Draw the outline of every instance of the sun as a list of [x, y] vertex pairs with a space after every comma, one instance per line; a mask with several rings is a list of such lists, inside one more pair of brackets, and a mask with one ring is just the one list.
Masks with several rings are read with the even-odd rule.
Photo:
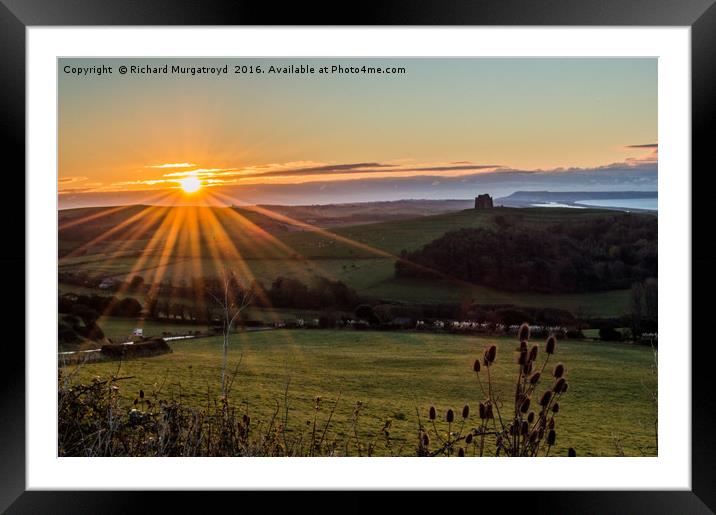
[[181, 187], [185, 193], [193, 193], [197, 191], [201, 188], [202, 184], [198, 178], [194, 177], [187, 177], [178, 181]]

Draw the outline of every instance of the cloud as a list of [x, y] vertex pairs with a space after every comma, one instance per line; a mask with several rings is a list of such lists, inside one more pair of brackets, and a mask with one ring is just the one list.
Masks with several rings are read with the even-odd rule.
[[190, 170], [163, 174], [163, 177], [177, 177], [198, 176], [202, 176], [206, 175], [208, 176], [221, 174], [221, 173], [238, 171], [238, 168], [200, 168], [198, 169]]
[[453, 171], [478, 170], [493, 169], [500, 168], [500, 165], [482, 165], [474, 164], [410, 166], [403, 166], [395, 164], [371, 163], [354, 163], [349, 164], [323, 165], [325, 166], [291, 169], [287, 169], [264, 172], [253, 175], [251, 177], [288, 177], [306, 175], [317, 175], [321, 174], [332, 175], [363, 174], [387, 173], [392, 174], [417, 173], [426, 172]]
[[184, 168], [196, 166], [196, 164], [192, 163], [188, 163], [167, 163], [156, 165], [146, 165], [145, 168], [153, 168], [157, 169], [170, 168]]
[[628, 145], [625, 147], [630, 148], [658, 148], [658, 143], [651, 143], [649, 144], [642, 144]]
[[57, 183], [63, 184], [67, 184], [79, 182], [89, 179], [87, 177], [83, 176], [71, 176], [69, 177], [59, 178]]

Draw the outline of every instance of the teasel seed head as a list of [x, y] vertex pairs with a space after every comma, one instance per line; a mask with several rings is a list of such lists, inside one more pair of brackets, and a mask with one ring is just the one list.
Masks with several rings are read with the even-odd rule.
[[552, 396], [552, 392], [548, 390], [544, 392], [540, 400], [540, 405], [544, 407], [548, 405], [550, 401]]
[[467, 405], [466, 404], [463, 408], [462, 412], [462, 416], [464, 419], [468, 418], [469, 414], [469, 406]]
[[570, 447], [568, 450], [568, 457], [575, 457], [577, 456], [576, 451], [575, 449]]
[[541, 376], [540, 372], [535, 372], [530, 378], [530, 383], [531, 385], [535, 385], [538, 383]]
[[520, 349], [518, 350], [522, 351], [525, 350], [526, 352], [527, 346], [527, 342], [523, 340], [524, 341], [520, 341]]
[[473, 369], [474, 372], [479, 373], [481, 368], [480, 360], [478, 359], [477, 358], [474, 362]]
[[494, 417], [493, 411], [492, 404], [488, 404], [486, 407], [486, 418], [489, 419], [493, 419]]
[[446, 419], [448, 423], [452, 423], [454, 420], [454, 413], [452, 409], [448, 409], [446, 415]]
[[554, 445], [556, 440], [556, 433], [554, 430], [550, 430], [547, 435], [546, 443], [550, 446]]
[[533, 423], [535, 418], [535, 414], [534, 412], [530, 412], [527, 417], [527, 419], [528, 423], [532, 424]]
[[518, 364], [521, 365], [525, 365], [525, 364], [527, 361], [527, 350], [525, 349], [520, 351], [518, 359]]
[[550, 335], [547, 340], [545, 349], [546, 353], [551, 355], [555, 352], [556, 346], [556, 338], [554, 335]]
[[458, 451], [458, 457], [464, 457], [465, 455], [465, 453], [464, 448], [460, 447]]
[[523, 371], [522, 369], [524, 375], [528, 375], [532, 373], [533, 367], [533, 362], [528, 360], [527, 361], [522, 367]]
[[495, 362], [497, 349], [495, 345], [491, 345], [487, 350], [486, 352], [486, 356], [489, 362], [491, 363]]
[[553, 418], [550, 418], [549, 423], [548, 421], [547, 428], [550, 429], [554, 429], [555, 425], [555, 422]]
[[529, 424], [525, 421], [524, 420], [521, 424], [520, 430], [520, 434], [523, 436], [527, 435], [529, 430]]
[[141, 389], [140, 388], [139, 395], [140, 399], [143, 399], [145, 395], [143, 390]]
[[422, 438], [422, 443], [424, 447], [428, 447], [430, 442], [430, 441], [429, 437], [427, 433], [423, 433]]
[[483, 420], [486, 418], [486, 408], [485, 404], [481, 403], [479, 405], [479, 417], [482, 421]]
[[529, 361], [535, 361], [537, 357], [538, 351], [538, 346], [539, 345], [535, 344], [531, 347], [529, 355]]
[[558, 413], [560, 408], [559, 404], [555, 402], [553, 406], [552, 405], [552, 410], [554, 413]]
[[435, 407], [431, 406], [429, 410], [429, 419], [431, 420], [435, 420], [436, 418], [436, 411]]
[[527, 413], [529, 410], [531, 399], [528, 397], [523, 400], [521, 405], [519, 410], [523, 413]]
[[469, 432], [465, 439], [466, 444], [471, 444], [473, 440], [473, 434]]
[[561, 378], [564, 374], [565, 369], [563, 364], [560, 363], [555, 366], [554, 373], [554, 377], [557, 378]]
[[566, 384], [566, 380], [562, 377], [556, 381], [556, 382], [553, 388], [554, 392], [557, 393], [562, 393]]
[[520, 341], [528, 341], [530, 336], [530, 331], [529, 326], [527, 323], [523, 323], [520, 327], [518, 333], [519, 337], [518, 335]]
[[562, 387], [561, 393], [563, 394], [567, 392], [568, 387], [568, 383], [566, 382], [565, 382]]

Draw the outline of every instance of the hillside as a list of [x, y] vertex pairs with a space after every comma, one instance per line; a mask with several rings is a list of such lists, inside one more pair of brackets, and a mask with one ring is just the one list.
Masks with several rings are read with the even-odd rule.
[[394, 262], [403, 250], [412, 252], [452, 230], [464, 228], [495, 227], [497, 221], [537, 227], [551, 225], [557, 222], [578, 224], [585, 220], [614, 215], [613, 211], [590, 209], [497, 208], [490, 210], [466, 210], [408, 219], [324, 229], [264, 209], [260, 212], [227, 208], [155, 208], [144, 206], [112, 208], [60, 211], [60, 272], [74, 274], [80, 272], [92, 277], [127, 279], [140, 274], [146, 282], [169, 281], [177, 283], [192, 277], [213, 275], [224, 264], [243, 275], [268, 284], [281, 274], [308, 281], [317, 274], [342, 281], [362, 295], [377, 299], [415, 303], [457, 303], [467, 299], [483, 303], [510, 303], [562, 308], [585, 313], [609, 316], [622, 313], [628, 307], [628, 292], [621, 290], [586, 295], [574, 294], [555, 295], [507, 293], [458, 281], [394, 278]]

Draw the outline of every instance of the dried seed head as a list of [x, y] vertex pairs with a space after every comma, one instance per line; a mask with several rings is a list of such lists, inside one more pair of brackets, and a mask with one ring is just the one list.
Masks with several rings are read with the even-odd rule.
[[474, 434], [470, 433], [466, 436], [465, 440], [466, 444], [471, 444], [473, 440], [473, 435]]
[[423, 433], [422, 438], [422, 443], [424, 447], [428, 447], [430, 442], [430, 441], [429, 437], [427, 433]]
[[535, 414], [534, 412], [530, 412], [528, 415], [527, 419], [528, 423], [532, 424], [533, 423], [535, 418]]
[[555, 352], [556, 346], [556, 338], [554, 335], [550, 335], [547, 340], [545, 349], [546, 353], [551, 355]]
[[554, 413], [558, 413], [560, 408], [560, 407], [558, 403], [554, 403], [553, 407], [552, 405], [552, 410]]
[[473, 368], [474, 372], [479, 373], [481, 368], [480, 361], [479, 359], [476, 359], [474, 362]]
[[523, 350], [521, 350], [518, 359], [518, 364], [520, 365], [524, 365], [527, 361], [527, 350], [525, 349]]
[[528, 434], [529, 428], [529, 424], [525, 421], [523, 421], [520, 428], [520, 434], [524, 436]]
[[531, 385], [535, 385], [538, 383], [541, 376], [540, 372], [535, 372], [530, 378], [530, 383]]
[[540, 405], [544, 407], [548, 405], [550, 401], [552, 396], [552, 392], [550, 391], [545, 391], [542, 396], [540, 400]]
[[570, 447], [568, 450], [568, 457], [577, 457], [575, 449]]
[[523, 366], [523, 372], [526, 376], [527, 375], [531, 374], [533, 367], [533, 361], [529, 361], [529, 359]]
[[435, 420], [436, 418], [436, 411], [434, 407], [432, 405], [429, 410], [429, 419], [431, 420]]
[[139, 401], [137, 401], [139, 400], [135, 398], [133, 402], [134, 405], [137, 405]]
[[538, 351], [538, 346], [539, 345], [535, 344], [531, 347], [529, 355], [529, 361], [535, 361], [537, 357]]
[[140, 389], [139, 394], [140, 399], [143, 399], [145, 395], [143, 390]]
[[448, 410], [446, 414], [446, 419], [448, 423], [452, 423], [454, 420], [454, 413], [452, 409], [448, 409]]
[[553, 388], [554, 392], [557, 393], [562, 393], [565, 385], [566, 385], [566, 380], [562, 377], [560, 377], [556, 382]]
[[479, 406], [479, 417], [482, 421], [483, 420], [486, 418], [486, 406], [482, 403], [480, 403]]
[[548, 423], [547, 425], [548, 429], [554, 429], [555, 425], [555, 422], [553, 418], [551, 418]]
[[556, 433], [554, 430], [550, 430], [547, 435], [546, 443], [550, 446], [554, 445], [556, 440]]
[[567, 392], [568, 387], [568, 383], [566, 382], [565, 382], [562, 387], [561, 393], [563, 394]]
[[529, 397], [528, 397], [523, 400], [519, 410], [523, 413], [527, 413], [529, 409], [531, 400]]
[[557, 378], [561, 378], [564, 374], [565, 369], [563, 364], [560, 363], [555, 366], [554, 373], [554, 377]]
[[520, 327], [518, 333], [520, 342], [521, 341], [525, 341], [529, 340], [530, 335], [530, 331], [529, 326], [527, 323], [523, 323]]
[[469, 406], [467, 405], [466, 404], [463, 408], [462, 412], [462, 416], [464, 419], [468, 418], [469, 414]]
[[488, 419], [492, 419], [494, 418], [492, 404], [488, 404], [486, 407], [486, 418]]
[[491, 345], [487, 350], [486, 352], [486, 356], [489, 362], [492, 363], [495, 361], [496, 357], [496, 353], [497, 349], [495, 345]]
[[460, 447], [458, 451], [458, 456], [460, 457], [464, 457], [465, 455], [465, 453], [464, 448]]
[[527, 342], [525, 341], [520, 341], [520, 351], [528, 349], [527, 348]]

